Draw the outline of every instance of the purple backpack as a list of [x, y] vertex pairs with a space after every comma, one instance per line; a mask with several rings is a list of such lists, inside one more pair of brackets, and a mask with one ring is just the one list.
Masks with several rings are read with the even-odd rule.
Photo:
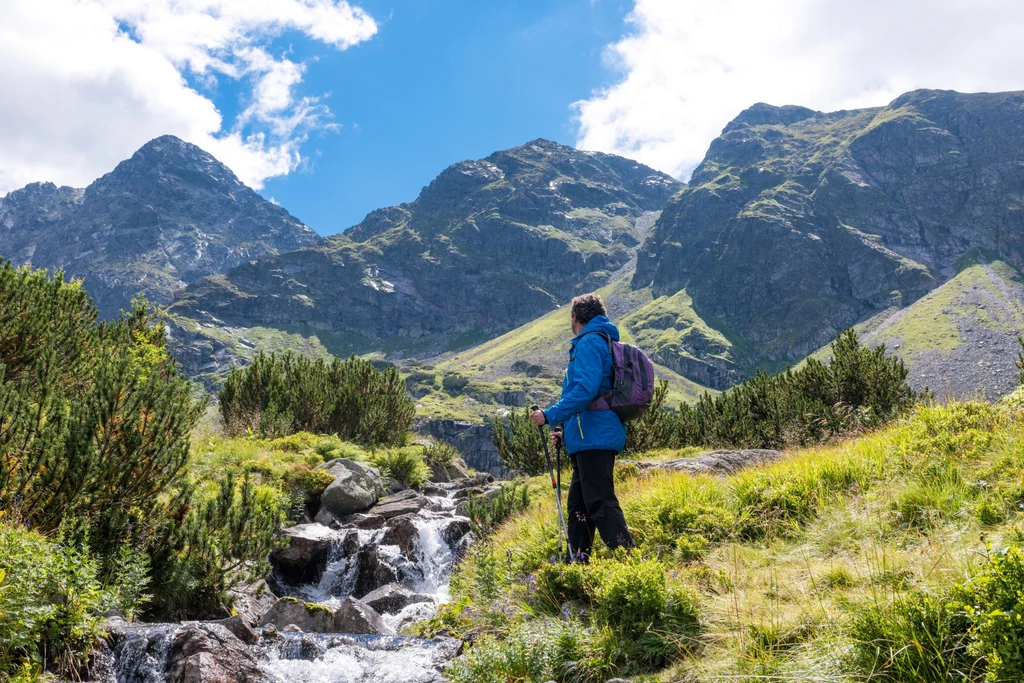
[[606, 334], [601, 332], [592, 332], [603, 337], [607, 342], [612, 358], [612, 389], [601, 395], [589, 405], [588, 410], [613, 410], [623, 422], [633, 420], [647, 411], [653, 399], [655, 380], [652, 361], [636, 346], [614, 341]]

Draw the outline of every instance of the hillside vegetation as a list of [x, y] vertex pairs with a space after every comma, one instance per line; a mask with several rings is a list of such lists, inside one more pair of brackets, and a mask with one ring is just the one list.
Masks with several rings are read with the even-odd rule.
[[1017, 548], [1024, 540], [1018, 514], [1024, 502], [1024, 415], [1019, 394], [996, 406], [976, 402], [922, 405], [909, 416], [875, 433], [829, 446], [792, 450], [783, 461], [722, 478], [655, 470], [644, 473], [626, 462], [617, 466], [620, 499], [639, 548], [630, 557], [602, 551], [589, 567], [553, 564], [557, 551], [552, 497], [538, 493], [527, 510], [501, 526], [460, 564], [453, 585], [454, 602], [428, 629], [455, 632], [474, 641], [464, 662], [450, 672], [450, 680], [482, 682], [516, 680], [603, 681], [613, 676], [647, 676], [660, 681], [867, 680], [889, 681], [1020, 680], [1024, 663], [1018, 644], [1024, 633], [1018, 618], [1024, 586], [1024, 557]]

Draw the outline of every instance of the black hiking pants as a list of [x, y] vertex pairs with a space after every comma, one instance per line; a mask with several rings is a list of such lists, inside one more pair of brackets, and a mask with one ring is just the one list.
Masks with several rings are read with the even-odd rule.
[[595, 531], [599, 532], [604, 543], [610, 548], [633, 547], [633, 541], [625, 521], [624, 516], [614, 491], [613, 471], [616, 453], [612, 450], [585, 450], [569, 456], [573, 466], [572, 478], [568, 493], [567, 508], [568, 540], [577, 559], [585, 561], [591, 552]]

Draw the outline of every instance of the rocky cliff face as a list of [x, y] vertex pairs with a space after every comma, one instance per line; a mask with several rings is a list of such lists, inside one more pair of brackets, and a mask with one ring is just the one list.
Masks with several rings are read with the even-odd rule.
[[659, 209], [680, 186], [674, 179], [635, 162], [615, 156], [580, 151], [541, 139], [476, 161], [462, 162], [444, 170], [413, 202], [372, 212], [363, 222], [344, 233], [298, 250], [240, 265], [224, 275], [198, 280], [178, 296], [172, 310], [198, 320], [216, 320], [230, 326], [266, 325], [315, 331], [335, 353], [388, 350], [397, 356], [468, 346], [533, 320], [578, 293], [605, 284], [630, 258], [630, 249], [638, 244], [636, 221], [646, 211]]
[[975, 248], [1020, 268], [1024, 259], [1024, 93], [965, 94], [943, 91], [916, 91], [901, 96], [886, 107], [824, 114], [800, 107], [751, 106], [726, 127], [695, 172], [689, 185], [668, 204], [639, 255], [633, 287], [652, 286], [656, 298], [685, 290], [698, 317], [726, 336], [731, 349], [717, 356], [746, 374], [756, 366], [769, 367], [798, 359], [829, 341], [838, 331], [887, 308], [909, 304], [955, 275], [958, 258]]
[[140, 291], [158, 303], [170, 303], [172, 292], [203, 276], [221, 272], [246, 261], [302, 247], [316, 240], [315, 233], [281, 208], [269, 202], [241, 183], [228, 168], [199, 148], [170, 135], [150, 141], [127, 160], [83, 190], [44, 183], [31, 184], [0, 199], [0, 255], [20, 264], [28, 263], [36, 267], [65, 268], [68, 275], [82, 278], [104, 316], [114, 316]]

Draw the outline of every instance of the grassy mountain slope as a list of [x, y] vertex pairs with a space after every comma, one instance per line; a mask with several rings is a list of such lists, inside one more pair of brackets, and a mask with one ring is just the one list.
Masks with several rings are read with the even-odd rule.
[[[976, 403], [923, 406], [909, 417], [879, 431], [833, 445], [792, 451], [781, 461], [726, 477], [694, 476], [679, 471], [638, 473], [635, 465], [619, 464], [617, 474], [620, 501], [639, 547], [632, 557], [614, 557], [601, 549], [591, 567], [570, 572], [549, 564], [557, 544], [551, 496], [540, 477], [533, 483], [531, 508], [503, 524], [461, 562], [453, 583], [453, 603], [439, 623], [463, 635], [480, 635], [452, 676], [454, 681], [501, 682], [529, 670], [524, 679], [545, 680], [571, 670], [578, 681], [651, 675], [640, 680], [672, 682], [716, 680], [927, 681], [961, 680], [954, 672], [973, 670], [978, 682], [994, 660], [955, 645], [973, 642], [977, 621], [942, 617], [942, 608], [968, 577], [990, 574], [1001, 549], [1022, 544], [1017, 512], [1023, 480], [1020, 400], [997, 407]], [[641, 637], [623, 637], [633, 617], [650, 626]], [[1022, 590], [1020, 575], [1005, 575], [1009, 591]], [[1008, 639], [1020, 636], [1016, 625], [998, 630]], [[995, 607], [979, 594], [981, 614]], [[1003, 662], [1020, 667], [1019, 655]]]
[[[421, 414], [433, 417], [472, 419], [491, 417], [499, 410], [536, 403], [546, 405], [557, 399], [571, 339], [567, 306], [562, 306], [517, 329], [466, 350], [440, 356], [427, 365], [406, 365], [412, 375], [410, 383]], [[636, 339], [637, 329], [630, 324], [636, 314], [650, 309], [653, 303], [648, 290], [633, 291], [626, 278], [596, 290], [605, 301], [612, 320], [618, 324], [622, 340], [638, 344], [646, 350], [652, 348]], [[669, 382], [668, 405], [694, 401], [707, 388], [656, 362], [656, 374]], [[449, 377], [447, 390], [444, 385], [444, 377]]]
[[[910, 370], [909, 382], [919, 391], [927, 386], [939, 396], [998, 398], [1017, 387], [1017, 371], [1014, 364], [1019, 347], [1016, 337], [1024, 332], [1024, 282], [1016, 270], [1002, 261], [981, 259], [975, 254], [968, 254], [958, 265], [959, 272], [951, 279], [914, 303], [903, 308], [893, 307], [857, 325], [862, 341], [871, 344], [882, 343], [905, 360]], [[814, 354], [820, 357], [827, 355], [827, 348]]]

